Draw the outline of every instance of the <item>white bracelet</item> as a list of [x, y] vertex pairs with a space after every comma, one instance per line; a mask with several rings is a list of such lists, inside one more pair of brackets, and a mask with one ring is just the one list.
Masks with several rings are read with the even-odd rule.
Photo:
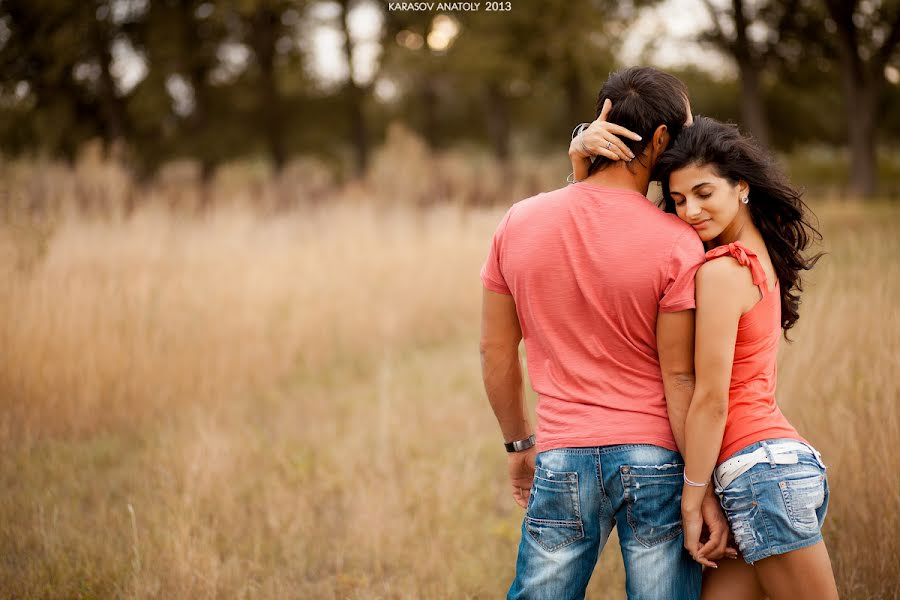
[[683, 472], [683, 479], [685, 483], [689, 486], [694, 487], [705, 487], [709, 485], [709, 482], [703, 483], [698, 483], [691, 480], [687, 477], [686, 472]]
[[592, 159], [594, 155], [588, 150], [584, 142], [583, 135], [579, 133], [578, 139], [581, 150], [586, 156], [586, 158]]

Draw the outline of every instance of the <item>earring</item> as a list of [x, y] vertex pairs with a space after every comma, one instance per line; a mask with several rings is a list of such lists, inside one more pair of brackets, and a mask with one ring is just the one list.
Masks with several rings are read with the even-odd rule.
[[749, 196], [744, 196], [741, 200], [742, 203], [744, 204], [748, 204], [749, 202]]

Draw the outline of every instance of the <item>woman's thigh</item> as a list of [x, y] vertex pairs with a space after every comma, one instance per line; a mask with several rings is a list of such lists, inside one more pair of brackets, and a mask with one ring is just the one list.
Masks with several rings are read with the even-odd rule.
[[820, 540], [817, 544], [761, 560], [754, 565], [759, 581], [771, 600], [837, 600], [838, 596], [830, 559], [824, 542]]
[[718, 561], [718, 569], [705, 569], [703, 576], [701, 600], [763, 600], [764, 592], [758, 581], [754, 567], [739, 558], [735, 560], [729, 559]]

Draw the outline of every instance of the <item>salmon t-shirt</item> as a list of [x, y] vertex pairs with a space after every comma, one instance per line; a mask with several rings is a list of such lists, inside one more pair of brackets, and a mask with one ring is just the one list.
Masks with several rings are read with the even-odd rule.
[[559, 448], [645, 443], [677, 450], [667, 414], [655, 334], [658, 313], [694, 309], [694, 275], [705, 259], [703, 244], [692, 228], [671, 214], [664, 213], [638, 192], [579, 183], [517, 202], [507, 211], [495, 232], [487, 259], [481, 270], [481, 280], [488, 290], [513, 296], [524, 339], [529, 377], [538, 396], [536, 441], [538, 452]]
[[765, 272], [755, 252], [741, 242], [738, 241], [711, 249], [706, 255], [708, 261], [729, 255], [740, 264], [750, 269], [753, 281], [760, 291], [761, 299], [739, 318], [730, 383], [727, 419], [717, 465], [749, 445], [763, 440], [792, 439], [808, 443], [787, 420], [776, 403], [777, 353], [782, 332], [780, 283], [777, 279], [774, 290], [769, 290]]

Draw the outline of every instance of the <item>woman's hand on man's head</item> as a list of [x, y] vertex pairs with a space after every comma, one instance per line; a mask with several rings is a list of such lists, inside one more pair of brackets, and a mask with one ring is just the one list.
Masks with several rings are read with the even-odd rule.
[[626, 138], [638, 141], [642, 139], [641, 136], [621, 126], [607, 121], [608, 115], [612, 108], [612, 103], [609, 99], [605, 99], [600, 116], [578, 135], [573, 138], [570, 145], [569, 154], [571, 158], [590, 158], [594, 156], [602, 156], [614, 161], [622, 160], [631, 161], [635, 156], [621, 139]]

